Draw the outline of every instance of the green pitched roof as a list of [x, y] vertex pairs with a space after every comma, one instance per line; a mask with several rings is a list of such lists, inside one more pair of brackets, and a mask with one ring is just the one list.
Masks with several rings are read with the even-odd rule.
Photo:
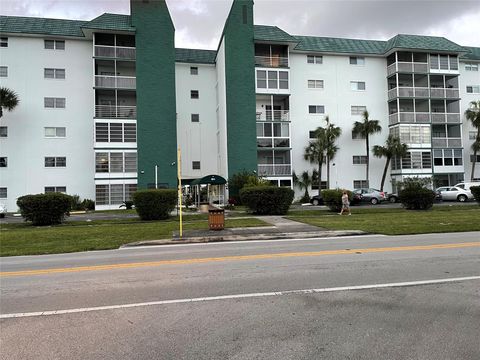
[[0, 32], [5, 33], [24, 33], [31, 34], [54, 35], [63, 36], [84, 37], [81, 27], [87, 23], [86, 21], [57, 19], [44, 18], [28, 17], [5, 16], [0, 16]]
[[388, 40], [387, 45], [385, 52], [395, 48], [406, 49], [414, 49], [429, 50], [440, 51], [463, 52], [466, 50], [463, 47], [443, 37], [412, 35], [399, 34]]
[[467, 52], [462, 58], [468, 59], [471, 60], [480, 60], [480, 48], [478, 47], [464, 47], [464, 48]]
[[328, 52], [343, 53], [375, 54], [382, 55], [384, 52], [386, 42], [384, 41], [351, 39], [341, 38], [320, 37], [304, 36], [294, 36], [299, 42], [295, 49], [295, 50], [306, 51]]
[[254, 28], [254, 40], [261, 41], [289, 42], [297, 42], [297, 39], [279, 28], [275, 26], [255, 25]]
[[214, 50], [202, 50], [194, 49], [176, 48], [175, 50], [176, 58], [176, 62], [193, 63], [214, 64], [217, 52]]
[[82, 27], [90, 29], [108, 30], [123, 31], [127, 31], [134, 32], [135, 28], [131, 24], [131, 17], [128, 15], [105, 13], [88, 22]]

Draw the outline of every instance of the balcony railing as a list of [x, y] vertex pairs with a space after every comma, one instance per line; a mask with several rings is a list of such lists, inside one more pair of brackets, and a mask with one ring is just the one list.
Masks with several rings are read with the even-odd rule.
[[431, 115], [432, 123], [459, 123], [461, 122], [461, 118], [460, 113], [443, 113], [433, 112]]
[[426, 112], [397, 112], [399, 113], [394, 113], [389, 115], [389, 123], [390, 125], [398, 123], [420, 123], [424, 124], [426, 123], [430, 123], [430, 113]]
[[115, 58], [119, 59], [134, 60], [136, 59], [136, 47], [123, 47], [115, 46], [95, 45], [95, 57]]
[[104, 88], [132, 89], [136, 89], [136, 77], [128, 76], [115, 76], [99, 75], [95, 75], [95, 87]]
[[270, 121], [274, 122], [281, 121], [290, 121], [289, 112], [289, 110], [267, 110], [263, 112], [257, 112], [256, 115], [256, 120], [259, 121]]
[[288, 61], [288, 57], [276, 56], [255, 56], [255, 66], [264, 67], [287, 67], [289, 66]]
[[291, 176], [292, 172], [292, 168], [290, 164], [267, 165], [260, 164], [258, 164], [258, 175], [261, 176]]
[[457, 148], [462, 147], [462, 143], [461, 138], [434, 138], [436, 137], [432, 138], [432, 147], [437, 148]]
[[439, 88], [417, 87], [396, 87], [388, 91], [388, 98], [389, 100], [393, 99], [397, 97], [407, 97], [426, 98], [430, 97], [439, 98], [459, 98], [459, 89], [451, 88]]
[[125, 106], [103, 105], [95, 105], [95, 118], [113, 118], [132, 119], [136, 119], [136, 106]]
[[391, 64], [387, 67], [387, 71], [388, 77], [396, 72], [421, 73], [428, 73], [428, 63], [416, 62], [396, 62], [392, 64]]

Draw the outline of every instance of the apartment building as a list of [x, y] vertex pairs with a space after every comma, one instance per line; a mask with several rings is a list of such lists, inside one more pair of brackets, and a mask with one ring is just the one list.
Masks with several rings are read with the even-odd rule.
[[[394, 190], [397, 182], [408, 176], [433, 176], [445, 186], [470, 177], [473, 158], [470, 147], [475, 137], [474, 130], [463, 116], [469, 102], [480, 99], [480, 48], [462, 46], [444, 38], [414, 35], [398, 35], [387, 41], [330, 38], [289, 34], [277, 27], [253, 24], [253, 0], [234, 0], [217, 50], [179, 49], [174, 47], [174, 26], [165, 2], [131, 0], [131, 15], [103, 14], [90, 21], [0, 16], [0, 84], [17, 92], [21, 104], [12, 112], [5, 112], [0, 121], [0, 201], [13, 210], [18, 197], [25, 194], [59, 191], [95, 200], [98, 209], [117, 208], [139, 188], [177, 187], [177, 147], [182, 151], [182, 173], [185, 183], [214, 174], [226, 178], [243, 170], [255, 172], [280, 186], [292, 186], [292, 172], [300, 173], [317, 167], [304, 160], [304, 150], [317, 127], [326, 125], [326, 116], [343, 131], [338, 141], [339, 150], [330, 167], [330, 187], [351, 188], [366, 186], [365, 141], [352, 135], [353, 122], [361, 120], [364, 110], [381, 123], [382, 131], [370, 137], [370, 145], [383, 145], [388, 135], [393, 133], [410, 146], [408, 156], [393, 160], [386, 184], [386, 190]], [[379, 187], [385, 160], [370, 157], [370, 186]], [[479, 165], [474, 176], [480, 178]]]

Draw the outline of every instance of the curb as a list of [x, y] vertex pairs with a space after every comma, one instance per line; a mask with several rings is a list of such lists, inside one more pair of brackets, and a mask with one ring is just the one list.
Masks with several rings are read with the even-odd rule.
[[206, 243], [221, 242], [240, 241], [263, 240], [292, 239], [328, 238], [330, 237], [349, 236], [359, 236], [368, 234], [367, 232], [356, 230], [351, 230], [347, 231], [332, 231], [310, 232], [282, 233], [265, 234], [245, 235], [227, 235], [223, 236], [219, 235], [199, 237], [186, 237], [182, 239], [177, 238], [135, 242], [122, 245], [121, 248], [144, 246], [163, 245], [188, 244], [195, 243]]

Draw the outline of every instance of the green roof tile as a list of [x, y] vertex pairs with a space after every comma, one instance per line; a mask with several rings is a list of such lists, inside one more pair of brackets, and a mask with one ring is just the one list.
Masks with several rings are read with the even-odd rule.
[[480, 60], [480, 48], [478, 47], [464, 47], [467, 52], [462, 58], [472, 60]]
[[261, 41], [287, 42], [297, 42], [297, 39], [279, 28], [275, 26], [255, 25], [254, 28], [254, 40]]
[[176, 58], [176, 62], [190, 63], [213, 64], [215, 63], [216, 55], [217, 52], [214, 50], [202, 50], [194, 49], [176, 48], [175, 50]]
[[404, 49], [412, 49], [429, 50], [440, 51], [463, 52], [466, 50], [463, 47], [443, 37], [426, 36], [418, 35], [410, 35], [400, 34], [388, 40], [386, 49], [384, 50], [388, 51], [395, 48]]
[[134, 32], [135, 28], [131, 24], [131, 18], [129, 15], [117, 14], [105, 13], [88, 22], [82, 27], [90, 29], [109, 30], [123, 31], [127, 31]]
[[81, 27], [87, 23], [86, 21], [57, 19], [28, 17], [6, 16], [0, 16], [0, 32], [5, 33], [22, 33], [33, 34], [52, 35], [63, 36], [84, 37]]
[[386, 42], [384, 41], [351, 39], [341, 38], [322, 37], [302, 36], [295, 36], [299, 43], [294, 50], [305, 51], [329, 52], [340, 53], [371, 54], [376, 54], [380, 55], [384, 53], [385, 46]]

